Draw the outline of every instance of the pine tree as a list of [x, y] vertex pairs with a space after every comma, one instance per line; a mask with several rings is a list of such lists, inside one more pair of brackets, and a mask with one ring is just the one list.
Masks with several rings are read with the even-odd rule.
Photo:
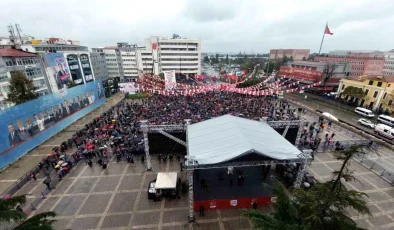
[[18, 196], [12, 197], [8, 199], [0, 199], [0, 223], [14, 222], [19, 223], [17, 227], [14, 228], [14, 230], [54, 230], [54, 227], [51, 225], [56, 221], [50, 218], [57, 216], [54, 212], [45, 212], [31, 217], [27, 219], [27, 215], [23, 212], [15, 208], [22, 206], [26, 201], [26, 195], [21, 195], [23, 196]]
[[38, 98], [37, 94], [34, 92], [35, 88], [33, 84], [33, 81], [25, 77], [25, 75], [20, 71], [12, 73], [9, 89], [10, 87], [10, 92], [8, 93], [6, 101], [11, 102], [16, 104], [16, 105], [24, 103], [34, 99]]
[[273, 193], [277, 196], [277, 200], [274, 206], [276, 211], [273, 215], [261, 213], [255, 210], [247, 211], [244, 215], [252, 221], [256, 229], [265, 229], [269, 230], [282, 229], [329, 230], [333, 229], [340, 230], [362, 230], [356, 224], [348, 215], [347, 210], [350, 208], [361, 214], [371, 215], [366, 202], [363, 198], [368, 195], [364, 193], [348, 189], [343, 185], [341, 180], [349, 181], [355, 179], [352, 174], [353, 172], [348, 169], [348, 165], [353, 157], [358, 154], [364, 154], [365, 149], [369, 151], [373, 150], [370, 146], [360, 145], [354, 145], [345, 150], [339, 151], [334, 154], [336, 159], [342, 161], [341, 168], [333, 173], [334, 179], [324, 183], [317, 183], [308, 190], [304, 190], [299, 188], [293, 189], [287, 192], [280, 183], [277, 183]]

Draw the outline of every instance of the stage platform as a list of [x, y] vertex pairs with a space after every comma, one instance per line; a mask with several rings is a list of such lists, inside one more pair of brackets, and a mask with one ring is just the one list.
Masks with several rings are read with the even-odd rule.
[[[202, 204], [206, 210], [213, 209], [244, 208], [250, 208], [253, 201], [257, 201], [261, 205], [271, 203], [273, 180], [270, 175], [278, 176], [272, 168], [268, 173], [265, 180], [263, 178], [263, 173], [262, 166], [255, 166], [253, 167], [240, 167], [234, 168], [233, 175], [233, 183], [230, 187], [230, 177], [227, 173], [227, 168], [200, 170], [194, 170], [194, 184], [193, 188], [194, 196], [194, 209], [198, 211]], [[242, 185], [238, 185], [238, 177], [240, 171], [244, 177], [244, 182]], [[203, 188], [201, 185], [201, 179], [207, 180], [208, 184], [208, 188]], [[223, 172], [223, 180], [219, 180], [219, 174]]]

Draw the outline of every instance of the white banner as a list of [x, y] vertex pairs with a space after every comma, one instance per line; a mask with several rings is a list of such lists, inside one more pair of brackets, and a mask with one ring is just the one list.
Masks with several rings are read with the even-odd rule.
[[121, 92], [126, 92], [131, 94], [135, 94], [138, 89], [135, 82], [128, 82], [126, 83], [119, 83], [118, 85]]
[[164, 73], [165, 81], [165, 86], [166, 90], [171, 90], [175, 88], [176, 88], [177, 83], [176, 85], [176, 83], [175, 70], [171, 70], [173, 71], [166, 71], [162, 73]]

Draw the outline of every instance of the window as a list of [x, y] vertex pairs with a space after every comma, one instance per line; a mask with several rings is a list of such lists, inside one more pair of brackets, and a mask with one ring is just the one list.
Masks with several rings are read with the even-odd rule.
[[392, 86], [390, 85], [392, 84], [388, 84], [388, 87]]
[[376, 98], [378, 94], [378, 91], [375, 91], [373, 95], [373, 98]]
[[388, 105], [389, 106], [391, 106], [393, 102], [393, 100], [389, 100]]
[[369, 83], [369, 85], [373, 85], [373, 82], [375, 81], [370, 80]]
[[345, 87], [345, 86], [343, 83], [342, 88], [343, 91]]
[[368, 95], [369, 91], [369, 89], [366, 89], [365, 94], [363, 95]]
[[386, 98], [387, 92], [385, 92], [383, 98], [384, 100]]
[[377, 85], [379, 87], [383, 86], [382, 85], [382, 82], [378, 82]]

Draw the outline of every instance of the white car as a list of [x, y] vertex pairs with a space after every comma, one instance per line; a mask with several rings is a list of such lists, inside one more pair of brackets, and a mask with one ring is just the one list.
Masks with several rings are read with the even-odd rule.
[[362, 118], [358, 120], [358, 124], [360, 124], [366, 126], [370, 128], [375, 128], [376, 125], [369, 120]]

